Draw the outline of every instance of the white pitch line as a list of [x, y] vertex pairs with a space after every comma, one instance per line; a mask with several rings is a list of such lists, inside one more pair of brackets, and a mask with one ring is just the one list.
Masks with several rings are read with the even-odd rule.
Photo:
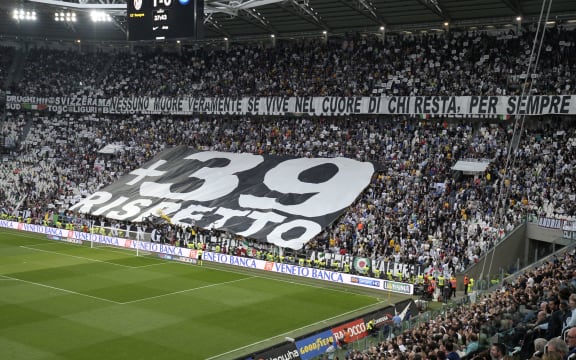
[[[134, 268], [137, 269], [150, 267], [162, 265], [170, 264], [171, 262], [167, 260], [165, 260], [157, 259], [161, 261], [162, 262], [156, 262], [158, 263], [144, 265], [138, 266], [133, 266], [130, 268]], [[154, 260], [156, 260], [155, 258]]]
[[111, 300], [90, 295], [73, 291], [44, 284], [25, 280], [11, 277], [9, 276], [4, 275], [0, 275], [0, 277], [1, 277], [7, 280], [11, 280], [23, 282], [29, 284], [35, 285], [63, 292], [72, 294], [86, 297], [102, 301], [112, 303], [118, 305], [122, 304], [121, 303]]
[[203, 286], [199, 287], [182, 290], [164, 294], [159, 295], [135, 300], [121, 303], [122, 305], [145, 301], [153, 299], [160, 298], [177, 294], [199, 290], [212, 287], [229, 284], [254, 278], [256, 278], [251, 276], [245, 278], [224, 282], [213, 284]]
[[[42, 252], [57, 254], [62, 256], [66, 256], [96, 262], [104, 263], [121, 267], [133, 269], [137, 269], [167, 264], [171, 262], [164, 260], [158, 259], [157, 263], [145, 265], [137, 266], [132, 266], [120, 264], [108, 261], [101, 260], [85, 257], [73, 255], [62, 253], [56, 251], [44, 250], [30, 247], [26, 246], [21, 246], [19, 247], [35, 251]], [[121, 252], [116, 251], [117, 254]]]
[[136, 267], [125, 265], [119, 264], [107, 261], [95, 259], [79, 256], [62, 253], [55, 251], [46, 250], [38, 249], [26, 246], [21, 246], [19, 247], [27, 249], [29, 250], [48, 253], [57, 254], [63, 256], [86, 260], [94, 262], [104, 263], [108, 264], [122, 267], [127, 268], [134, 268]]
[[[312, 326], [320, 324], [325, 323], [333, 319], [336, 319], [345, 315], [356, 312], [360, 310], [374, 306], [374, 304], [370, 305], [343, 313], [339, 315], [316, 322], [284, 333], [250, 344], [227, 352], [219, 354], [215, 356], [206, 359], [204, 360], [209, 360], [216, 359], [223, 356], [246, 349], [271, 340], [278, 338], [283, 338], [294, 333], [294, 332], [308, 328]], [[383, 302], [382, 300], [378, 302]]]
[[[143, 265], [139, 266], [132, 266], [119, 264], [112, 262], [84, 257], [66, 254], [55, 251], [43, 250], [35, 248], [29, 246], [25, 246], [21, 245], [20, 247], [36, 251], [51, 253], [58, 254], [63, 256], [76, 257], [74, 258], [84, 259], [95, 262], [107, 263], [113, 265], [129, 268], [143, 268], [161, 265], [164, 265], [171, 262], [165, 260], [159, 259], [152, 259], [158, 262], [154, 264]], [[100, 250], [104, 251], [105, 250], [109, 252], [116, 253], [126, 254], [126, 252], [121, 250], [115, 251], [111, 248], [98, 247], [92, 249]], [[34, 245], [46, 245], [59, 244], [55, 242], [56, 243], [40, 243]], [[69, 245], [74, 245], [73, 243]]]
[[[153, 260], [157, 263], [144, 265], [136, 266], [128, 266], [131, 268], [143, 268], [161, 265], [165, 265], [171, 263], [173, 263], [173, 261], [169, 261], [164, 259], [156, 258], [149, 258], [147, 259]], [[109, 252], [114, 253], [123, 254], [127, 254], [126, 249], [122, 249], [110, 246], [106, 246], [102, 247], [96, 247], [91, 249]], [[142, 257], [138, 255], [134, 256], [140, 257]]]

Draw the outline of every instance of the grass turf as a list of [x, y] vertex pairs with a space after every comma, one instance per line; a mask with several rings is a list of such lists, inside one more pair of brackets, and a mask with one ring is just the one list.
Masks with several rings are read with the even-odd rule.
[[284, 340], [285, 336], [297, 337], [345, 319], [356, 312], [383, 307], [398, 299], [378, 293], [360, 293], [343, 286], [324, 286], [318, 282], [299, 282], [293, 278], [256, 271], [249, 272], [205, 262], [204, 266], [183, 264], [145, 256], [136, 257], [133, 251], [111, 248], [94, 248], [49, 240], [44, 236], [3, 229], [0, 233], [0, 359], [52, 360], [69, 359], [235, 359]]

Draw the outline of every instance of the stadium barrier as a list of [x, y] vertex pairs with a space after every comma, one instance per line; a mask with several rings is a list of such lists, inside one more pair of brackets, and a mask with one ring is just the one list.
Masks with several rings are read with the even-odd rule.
[[[257, 352], [248, 357], [240, 357], [235, 360], [268, 360], [279, 359], [304, 360], [323, 359], [326, 351], [332, 342], [339, 344], [337, 352], [342, 354], [355, 349], [364, 349], [369, 344], [387, 337], [399, 334], [402, 329], [403, 324], [410, 320], [412, 314], [418, 314], [417, 304], [410, 298], [402, 301], [348, 320], [319, 330], [315, 332], [295, 339], [287, 338], [285, 342], [279, 344]], [[351, 332], [351, 342], [343, 345], [344, 333], [348, 328]], [[369, 321], [373, 321], [374, 326], [371, 332], [368, 327]], [[402, 322], [395, 325], [394, 317], [399, 318]]]

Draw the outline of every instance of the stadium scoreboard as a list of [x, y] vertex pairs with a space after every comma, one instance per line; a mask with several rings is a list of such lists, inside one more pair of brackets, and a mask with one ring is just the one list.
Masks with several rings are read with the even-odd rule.
[[202, 38], [202, 29], [204, 13], [204, 0], [128, 0], [128, 8], [127, 12], [128, 26], [128, 41], [144, 40], [189, 39], [198, 39]]

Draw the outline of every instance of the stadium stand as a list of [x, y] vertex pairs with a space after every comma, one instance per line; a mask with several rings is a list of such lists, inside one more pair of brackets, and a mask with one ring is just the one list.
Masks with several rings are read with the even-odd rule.
[[[572, 192], [572, 129], [570, 122], [555, 118], [528, 124], [519, 149], [520, 161], [506, 180], [500, 177], [513, 124], [504, 122], [464, 120], [439, 121], [404, 118], [379, 119], [353, 116], [340, 119], [236, 117], [203, 116], [199, 118], [152, 116], [47, 115], [28, 112], [15, 156], [19, 161], [12, 164], [13, 181], [25, 186], [3, 206], [8, 213], [30, 209], [39, 218], [53, 207], [60, 211], [83, 194], [93, 192], [131, 170], [166, 147], [179, 144], [210, 150], [324, 157], [343, 156], [376, 163], [380, 169], [369, 188], [337, 224], [309, 244], [309, 248], [344, 249], [349, 253], [446, 266], [460, 271], [472, 263], [504, 233], [510, 231], [529, 212], [550, 216], [573, 216], [574, 208], [569, 196]], [[524, 58], [523, 51], [534, 34], [528, 32], [521, 35], [468, 33], [445, 36], [406, 36], [384, 46], [375, 38], [352, 38], [320, 44], [314, 40], [283, 44], [275, 48], [253, 47], [231, 48], [227, 52], [236, 56], [222, 56], [222, 50], [190, 50], [180, 54], [145, 53], [131, 54], [85, 54], [49, 49], [31, 49], [23, 66], [22, 77], [12, 85], [20, 92], [41, 96], [52, 94], [176, 95], [186, 93], [211, 96], [322, 94], [357, 95], [383, 90], [381, 94], [517, 94], [520, 68], [515, 59]], [[570, 90], [571, 77], [569, 58], [575, 49], [571, 46], [557, 48], [557, 43], [575, 31], [548, 31], [546, 47], [555, 49], [543, 54], [541, 73], [549, 74], [565, 69], [568, 76], [547, 77], [550, 88], [538, 90], [539, 81], [533, 92], [562, 93]], [[454, 178], [451, 168], [455, 160], [460, 158], [491, 159], [491, 165], [483, 176]], [[502, 189], [510, 192], [503, 224], [487, 232], [494, 222], [498, 198]], [[119, 144], [126, 150], [109, 160], [95, 151], [107, 144]], [[430, 248], [429, 238], [442, 238], [447, 245], [442, 253]], [[264, 78], [252, 77], [284, 74], [284, 89]], [[478, 84], [470, 88], [459, 88], [463, 76], [469, 86], [478, 76]], [[309, 70], [290, 80], [293, 68]], [[382, 84], [391, 74], [401, 80], [386, 85]], [[540, 163], [535, 172], [527, 173], [527, 164]], [[322, 89], [319, 84], [329, 83], [335, 78], [332, 90]], [[23, 112], [10, 112], [7, 117], [22, 119]], [[318, 68], [332, 69], [321, 77], [316, 72]], [[356, 84], [357, 90], [346, 89], [341, 84]], [[493, 55], [497, 49], [505, 49], [509, 54]], [[430, 83], [439, 79], [452, 87]], [[60, 175], [50, 179], [37, 178], [55, 173]], [[402, 59], [404, 52], [410, 54], [407, 65]], [[400, 243], [399, 249], [390, 246], [391, 242]], [[450, 61], [449, 53], [461, 56]], [[440, 72], [430, 77], [430, 68]], [[38, 165], [52, 171], [38, 171]], [[361, 85], [354, 79], [367, 79]], [[493, 78], [493, 73], [508, 74]], [[381, 55], [367, 57], [367, 52]], [[480, 60], [483, 66], [474, 68]]]
[[[334, 38], [325, 43], [310, 39], [280, 42], [275, 47], [245, 44], [231, 46], [227, 49], [205, 47], [201, 49], [183, 48], [180, 53], [158, 53], [151, 50], [137, 53], [87, 54], [63, 50], [31, 49], [23, 65], [23, 75], [16, 85], [20, 93], [52, 95], [100, 91], [109, 96], [118, 95], [134, 96], [138, 95], [245, 96], [329, 96], [412, 95], [500, 95], [521, 94], [525, 80], [524, 75], [529, 59], [525, 51], [531, 47], [535, 32], [527, 31], [519, 34], [511, 31], [501, 31], [494, 34], [474, 32], [427, 35], [406, 35], [394, 37], [385, 43], [375, 36], [365, 37], [351, 35], [347, 38]], [[576, 30], [564, 30], [559, 27], [547, 31], [538, 68], [534, 71], [540, 77], [531, 84], [532, 94], [567, 94], [573, 91], [574, 65], [571, 60], [576, 52], [571, 42]], [[43, 84], [43, 74], [55, 74], [51, 84]]]
[[[339, 118], [231, 116], [199, 116], [50, 114], [36, 110], [8, 111], [1, 132], [10, 154], [2, 164], [0, 207], [4, 217], [22, 218], [35, 223], [50, 223], [53, 213], [78, 227], [108, 221], [69, 212], [68, 207], [139, 166], [169, 146], [186, 145], [197, 149], [309, 157], [347, 157], [375, 163], [378, 169], [367, 189], [338, 221], [306, 245], [306, 249], [316, 249], [429, 266], [462, 273], [529, 215], [569, 218], [575, 217], [574, 190], [576, 131], [573, 119], [554, 116], [527, 122], [520, 139], [512, 137], [515, 123], [493, 119], [421, 119], [413, 117], [348, 116]], [[525, 51], [535, 35], [528, 30], [519, 34], [504, 31], [494, 34], [469, 32], [443, 35], [399, 36], [386, 45], [376, 38], [354, 36], [324, 42], [309, 40], [280, 43], [274, 48], [253, 45], [233, 46], [228, 49], [184, 49], [180, 55], [158, 52], [97, 54], [39, 48], [31, 49], [12, 82], [4, 89], [37, 96], [106, 94], [126, 96], [149, 95], [241, 96], [474, 95], [521, 94], [526, 86], [524, 71], [528, 57]], [[441, 359], [454, 345], [461, 358], [488, 358], [489, 337], [497, 335], [512, 353], [518, 343], [525, 359], [533, 352], [534, 329], [527, 326], [543, 301], [568, 301], [566, 295], [574, 292], [574, 250], [568, 251], [525, 273], [471, 304], [402, 333], [365, 351], [350, 351], [345, 356], [350, 359]], [[547, 33], [538, 69], [530, 87], [532, 94], [572, 94], [576, 73], [574, 30], [553, 29]], [[458, 159], [491, 159], [489, 168], [478, 176], [460, 176], [451, 169]], [[16, 52], [0, 51], [0, 84], [4, 83]], [[503, 173], [509, 144], [518, 140], [517, 161], [509, 173]], [[111, 154], [98, 152], [108, 144], [118, 149]]]
[[[395, 336], [380, 340], [365, 349], [356, 350], [344, 355], [348, 359], [439, 359], [448, 354], [447, 348], [452, 347], [460, 359], [490, 359], [490, 348], [493, 343], [502, 344], [505, 348], [505, 354], [511, 358], [522, 359], [540, 359], [544, 354], [544, 345], [556, 343], [561, 348], [568, 349], [565, 336], [569, 328], [566, 319], [570, 319], [574, 304], [562, 314], [563, 321], [560, 326], [563, 336], [559, 337], [544, 330], [542, 324], [549, 325], [552, 314], [560, 312], [549, 303], [567, 303], [569, 299], [574, 299], [575, 281], [575, 266], [574, 259], [575, 251], [572, 247], [526, 269], [502, 283], [494, 291], [485, 293], [473, 302], [451, 308], [426, 321], [413, 321], [412, 327]], [[540, 311], [543, 315], [543, 320], [537, 322], [536, 315]], [[535, 344], [543, 344], [539, 350]], [[529, 281], [530, 277], [536, 281]]]

